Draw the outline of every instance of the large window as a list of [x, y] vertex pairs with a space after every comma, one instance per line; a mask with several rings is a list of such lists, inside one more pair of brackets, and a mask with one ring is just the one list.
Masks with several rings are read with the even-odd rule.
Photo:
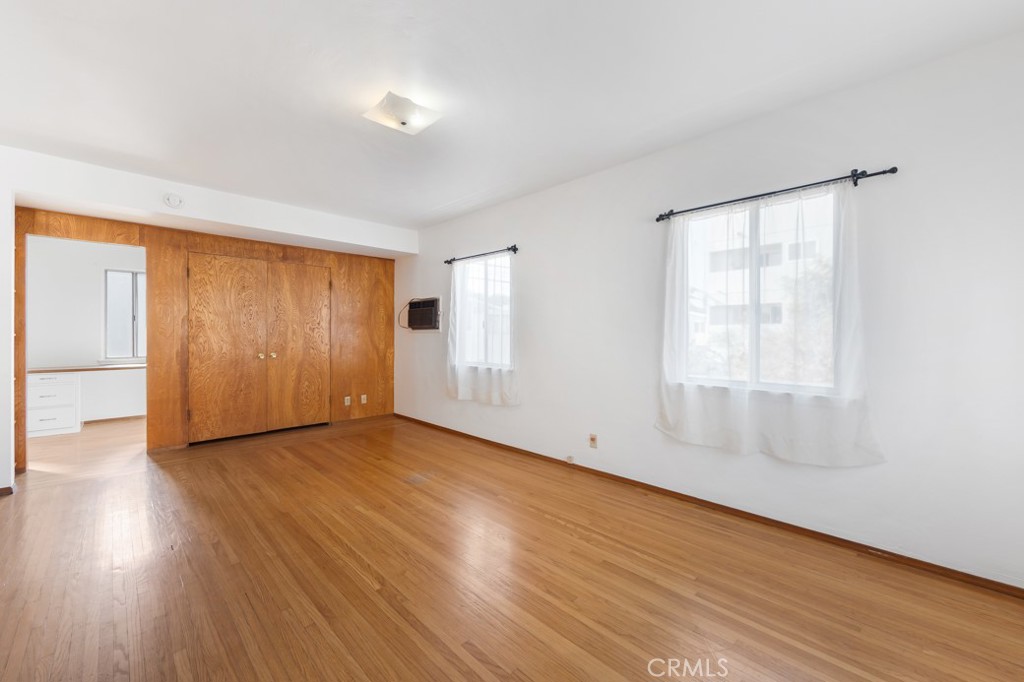
[[456, 330], [457, 364], [462, 365], [502, 368], [512, 368], [511, 256], [507, 253], [454, 263], [453, 309], [457, 314]]
[[514, 368], [513, 323], [513, 283], [511, 254], [507, 251], [500, 254], [457, 261], [453, 262], [448, 344], [448, 392], [454, 399], [472, 400], [491, 405], [518, 405], [517, 373]]
[[685, 322], [681, 381], [709, 385], [723, 385], [829, 393], [835, 384], [834, 349], [835, 313], [834, 249], [836, 213], [833, 191], [827, 190], [741, 204], [690, 216], [684, 237], [686, 296], [678, 296]]
[[740, 453], [764, 452], [790, 461], [821, 466], [859, 466], [884, 460], [873, 436], [867, 407], [863, 333], [861, 317], [852, 183], [844, 181], [673, 217], [666, 260], [664, 342], [657, 428], [684, 442]]
[[105, 282], [105, 358], [111, 360], [140, 359], [146, 357], [146, 274], [142, 272], [107, 270]]

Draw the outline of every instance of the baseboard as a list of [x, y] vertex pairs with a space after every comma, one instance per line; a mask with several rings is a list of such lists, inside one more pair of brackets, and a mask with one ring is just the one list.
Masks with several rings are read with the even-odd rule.
[[0, 487], [0, 496], [4, 496], [13, 494], [14, 490], [14, 486], [9, 486], [7, 487]]
[[348, 424], [353, 424], [364, 425], [372, 423], [375, 421], [384, 421], [400, 415], [397, 415], [393, 413], [387, 413], [383, 414], [363, 416], [340, 420], [330, 422], [330, 426], [334, 427], [341, 426]]
[[135, 415], [118, 417], [89, 420], [84, 420], [82, 424], [91, 424], [108, 423], [122, 421], [145, 419], [147, 415], [143, 414], [144, 415]]
[[202, 446], [215, 444], [227, 441], [241, 440], [283, 434], [321, 427], [337, 429], [343, 429], [348, 425], [355, 427], [360, 426], [366, 426], [372, 422], [395, 418], [393, 412], [382, 415], [373, 415], [332, 422], [326, 422], [282, 429], [215, 439], [149, 449], [146, 453], [152, 455], [187, 449], [193, 446]]
[[673, 497], [687, 503], [728, 514], [774, 527], [856, 551], [861, 554], [941, 576], [946, 578], [997, 592], [1024, 600], [1024, 588], [975, 575], [828, 534], [738, 509], [618, 475], [569, 463], [565, 461], [487, 439], [397, 413], [396, 417], [435, 429], [469, 438], [501, 448], [548, 462], [637, 487], [652, 492]]
[[174, 451], [188, 449], [188, 444], [184, 444], [180, 445], [165, 446], [157, 448], [147, 449], [147, 454], [157, 454]]

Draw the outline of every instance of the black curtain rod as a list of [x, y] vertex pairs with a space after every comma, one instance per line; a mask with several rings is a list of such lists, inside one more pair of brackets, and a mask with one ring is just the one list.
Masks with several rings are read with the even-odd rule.
[[471, 256], [455, 257], [445, 260], [444, 263], [450, 265], [455, 262], [470, 259], [506, 252], [511, 252], [515, 254], [519, 251], [518, 246], [514, 244], [503, 249], [472, 255]]
[[715, 203], [679, 211], [670, 210], [657, 216], [656, 222], [661, 222], [677, 215], [758, 199], [823, 185], [845, 180], [851, 180], [856, 187], [860, 180], [877, 176], [897, 173], [898, 168], [894, 166], [890, 168], [870, 173], [866, 171], [855, 169], [851, 170], [849, 174], [829, 179], [788, 188]]

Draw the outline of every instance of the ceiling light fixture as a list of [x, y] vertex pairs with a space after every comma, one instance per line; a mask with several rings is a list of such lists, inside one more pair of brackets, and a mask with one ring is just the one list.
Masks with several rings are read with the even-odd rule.
[[417, 134], [435, 122], [441, 117], [439, 113], [422, 106], [405, 97], [398, 96], [389, 90], [382, 100], [370, 110], [363, 114], [365, 118], [396, 130], [412, 135]]

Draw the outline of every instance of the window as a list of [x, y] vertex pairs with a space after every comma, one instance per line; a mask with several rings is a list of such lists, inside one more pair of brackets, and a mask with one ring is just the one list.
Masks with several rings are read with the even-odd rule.
[[817, 242], [797, 242], [788, 245], [789, 260], [798, 260], [804, 258], [814, 258], [817, 254]]
[[105, 282], [105, 359], [140, 359], [146, 357], [146, 274], [142, 272], [107, 270]]
[[[857, 235], [851, 182], [842, 181], [673, 217], [666, 259], [664, 331], [661, 380], [656, 428], [680, 441], [737, 453], [763, 453], [793, 462], [823, 466], [860, 466], [885, 460], [871, 429], [867, 401], [856, 245]], [[742, 268], [718, 269], [712, 252], [744, 253]]]
[[456, 364], [511, 369], [512, 363], [511, 254], [504, 253], [499, 255], [457, 262], [453, 264], [454, 272], [453, 307], [457, 312], [457, 349]]
[[512, 256], [508, 250], [497, 254], [452, 262], [452, 283], [448, 338], [448, 393], [457, 400], [474, 400], [483, 404], [509, 406], [519, 404], [517, 372], [514, 368]]
[[[726, 250], [712, 252], [709, 256], [709, 267], [712, 272], [719, 272], [729, 270], [741, 270], [747, 268], [751, 254], [748, 248], [734, 248]], [[766, 244], [760, 249], [759, 260], [762, 266], [774, 266], [782, 264], [782, 243]], [[795, 258], [791, 254], [790, 259]]]
[[749, 253], [748, 249], [744, 248], [736, 248], [732, 249], [711, 252], [709, 256], [709, 266], [711, 271], [716, 272], [745, 269], [748, 265]]
[[[710, 309], [710, 325], [746, 324], [750, 307], [746, 305], [738, 305], [724, 306], [712, 305]], [[778, 302], [761, 305], [761, 314], [760, 319], [762, 324], [778, 324], [782, 322], [782, 306]]]
[[829, 393], [834, 386], [834, 289], [833, 245], [835, 237], [835, 202], [831, 190], [739, 204], [689, 216], [683, 238], [686, 287], [690, 296], [676, 300], [687, 301], [683, 316], [707, 322], [706, 333], [697, 333], [695, 323], [684, 340], [681, 382]]
[[776, 266], [782, 264], [782, 244], [777, 243], [767, 244], [761, 246], [758, 253], [759, 263], [764, 267]]

